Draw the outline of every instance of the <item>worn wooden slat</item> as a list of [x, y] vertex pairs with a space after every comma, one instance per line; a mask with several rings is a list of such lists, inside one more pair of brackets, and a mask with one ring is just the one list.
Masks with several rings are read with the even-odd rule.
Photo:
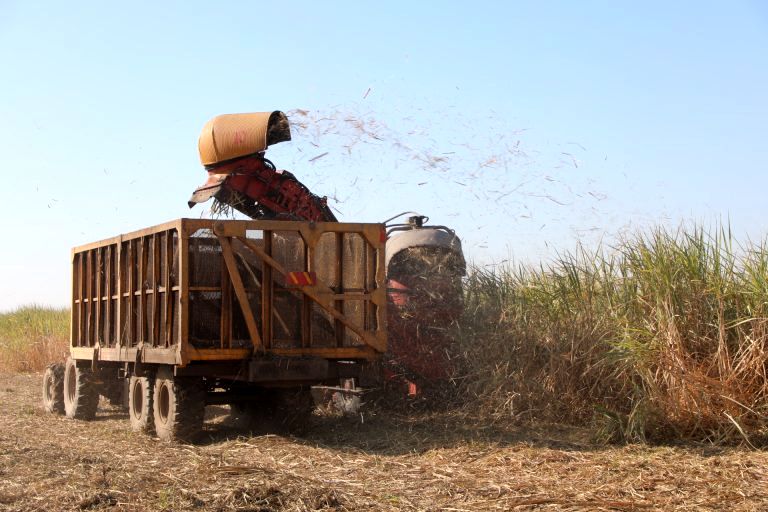
[[[273, 310], [273, 293], [274, 285], [273, 281], [272, 268], [262, 262], [262, 285], [261, 289], [262, 297], [261, 303], [262, 309], [262, 339], [265, 349], [269, 349], [272, 345], [273, 333], [272, 315], [278, 312]], [[272, 245], [273, 237], [271, 231], [263, 231], [263, 246], [265, 254], [272, 255]], [[278, 318], [287, 330], [287, 326], [278, 315]]]
[[[375, 252], [370, 250], [369, 244], [363, 242], [362, 246], [364, 265], [364, 273], [363, 284], [365, 287], [367, 293], [369, 284], [374, 277], [373, 258], [375, 256]], [[370, 325], [374, 306], [370, 301], [365, 301], [363, 304], [363, 318], [364, 326], [368, 331], [373, 327]]]
[[248, 348], [237, 348], [223, 349], [219, 348], [209, 349], [200, 349], [190, 346], [188, 349], [188, 357], [192, 360], [196, 361], [233, 360], [241, 360], [249, 357], [252, 353], [252, 349]]
[[[335, 291], [337, 295], [334, 296], [335, 301], [334, 303], [335, 307], [341, 314], [345, 314], [345, 302], [342, 298], [344, 293], [344, 238], [344, 233], [335, 233], [335, 246], [336, 254], [334, 271], [338, 285]], [[339, 319], [334, 319], [334, 329], [337, 347], [342, 347], [344, 342], [345, 334], [345, 326]]]
[[77, 299], [79, 304], [77, 308], [77, 335], [72, 337], [71, 342], [71, 346], [78, 346], [81, 342], [83, 334], [83, 308], [84, 310], [83, 301], [83, 294], [83, 254], [78, 252], [75, 256], [77, 262], [76, 266], [77, 284]]
[[127, 242], [128, 254], [128, 265], [127, 269], [128, 275], [128, 334], [128, 346], [134, 346], [138, 343], [136, 332], [135, 295], [134, 292], [135, 285], [136, 243], [135, 239]]
[[87, 253], [86, 278], [86, 292], [88, 301], [86, 308], [87, 312], [86, 317], [86, 333], [85, 346], [93, 346], [93, 328], [92, 328], [94, 319], [93, 314], [93, 303], [92, 299], [93, 295], [93, 251], [89, 250]]
[[225, 259], [222, 257], [220, 266], [221, 284], [219, 289], [221, 294], [220, 329], [220, 348], [231, 348], [232, 336], [232, 320], [233, 316], [232, 305], [232, 288], [227, 266]]
[[229, 238], [220, 235], [218, 238], [221, 245], [223, 256], [229, 273], [229, 277], [236, 296], [240, 305], [254, 350], [258, 350], [262, 348], [261, 338], [258, 331], [258, 327], [248, 300], [236, 263]]
[[111, 346], [112, 344], [111, 332], [113, 321], [111, 314], [112, 312], [112, 294], [113, 249], [113, 245], [106, 246], [105, 293], [105, 316], [103, 333], [104, 331], [104, 342], [106, 346]]
[[102, 314], [102, 296], [104, 269], [104, 246], [95, 250], [96, 262], [94, 276], [96, 283], [95, 298], [95, 329], [95, 338], [94, 343], [101, 344], [103, 335]]
[[79, 345], [83, 346], [87, 346], [89, 342], [88, 335], [89, 315], [88, 296], [88, 289], [89, 269], [88, 265], [89, 251], [84, 252], [86, 253], [81, 253], [81, 301], [86, 303], [82, 309], [81, 319], [82, 323], [81, 337]]
[[173, 229], [165, 232], [166, 255], [165, 262], [165, 288], [164, 292], [165, 304], [165, 347], [170, 346], [172, 342], [173, 308], [173, 295], [171, 279], [171, 275], [173, 264]]
[[[312, 302], [307, 294], [302, 294], [301, 313], [301, 346], [305, 348], [311, 346], [312, 336]], [[314, 270], [312, 263], [313, 261], [314, 247], [311, 247], [304, 238], [305, 251], [304, 249], [304, 268], [309, 272]]]
[[[146, 363], [167, 364], [178, 364], [176, 352], [162, 348], [145, 347], [142, 352], [142, 361]], [[104, 348], [99, 351], [99, 360], [110, 361], [135, 361], [137, 356], [138, 348]], [[94, 347], [79, 347], [71, 350], [71, 354], [74, 358], [82, 360], [92, 360], [94, 352]]]
[[[228, 220], [225, 227], [228, 230], [236, 230], [243, 233], [247, 230], [280, 231], [304, 231], [311, 230], [319, 233], [332, 232], [357, 233], [362, 235], [372, 243], [383, 245], [379, 240], [383, 225], [372, 223], [352, 223], [318, 222], [309, 227], [308, 223], [300, 221]], [[188, 234], [200, 229], [213, 229], [215, 223], [222, 222], [209, 219], [178, 219], [151, 227], [126, 233], [118, 236], [78, 246], [73, 249], [77, 253], [114, 243], [136, 239], [153, 234], [176, 228], [184, 232]], [[242, 236], [239, 232], [230, 236]]]
[[152, 327], [151, 340], [153, 346], [158, 346], [162, 341], [159, 333], [160, 329], [160, 306], [161, 300], [158, 291], [160, 284], [161, 274], [161, 256], [160, 235], [156, 232], [152, 237], [153, 256], [152, 289], [153, 294], [152, 299]]
[[73, 249], [76, 252], [82, 252], [122, 241], [134, 240], [149, 235], [178, 227], [181, 221], [186, 221], [186, 219], [178, 219], [173, 221], [168, 222], [147, 228], [135, 231], [109, 238], [99, 241], [78, 246]]
[[148, 340], [147, 333], [148, 322], [146, 317], [147, 315], [147, 304], [146, 299], [148, 264], [148, 238], [143, 236], [140, 240], [141, 254], [139, 265], [139, 277], [138, 288], [139, 294], [139, 326], [138, 333], [139, 337], [138, 342], [145, 342]]
[[124, 275], [122, 270], [123, 248], [122, 240], [119, 240], [116, 245], [115, 265], [116, 287], [115, 285], [116, 300], [115, 323], [114, 327], [115, 345], [122, 348], [123, 342], [122, 335], [123, 337], [123, 300], [122, 296], [124, 279]]
[[77, 283], [78, 275], [77, 270], [78, 266], [77, 262], [79, 259], [78, 255], [73, 252], [71, 254], [71, 294], [70, 323], [70, 346], [75, 346], [77, 340], [79, 336], [79, 324], [78, 311], [80, 306], [80, 302], [77, 293]]
[[187, 364], [188, 358], [186, 352], [189, 342], [189, 251], [189, 236], [186, 230], [187, 219], [182, 221], [178, 233], [179, 237], [178, 242], [179, 272], [178, 276], [179, 282], [179, 292], [177, 304], [177, 308], [180, 316], [178, 338], [176, 341], [177, 347], [178, 358], [183, 364]]

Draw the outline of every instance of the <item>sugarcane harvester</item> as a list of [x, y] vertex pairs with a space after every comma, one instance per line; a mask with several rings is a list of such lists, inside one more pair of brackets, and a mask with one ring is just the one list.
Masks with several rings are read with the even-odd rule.
[[[447, 350], [448, 330], [463, 311], [461, 280], [466, 271], [460, 239], [448, 227], [426, 225], [427, 217], [410, 212], [407, 222], [388, 224], [386, 251], [386, 268], [388, 283], [388, 310], [389, 348], [379, 375], [389, 385], [401, 386], [409, 396], [418, 395], [423, 388], [449, 379], [453, 370]], [[290, 125], [285, 114], [279, 111], [256, 113], [219, 115], [205, 125], [199, 140], [200, 159], [209, 175], [207, 181], [195, 190], [188, 203], [190, 207], [213, 198], [221, 205], [230, 207], [253, 219], [298, 220], [320, 222], [337, 222], [336, 218], [328, 206], [326, 197], [315, 195], [290, 172], [278, 169], [265, 155], [266, 148], [277, 143], [291, 140]], [[386, 221], [390, 222], [406, 214], [401, 214]]]

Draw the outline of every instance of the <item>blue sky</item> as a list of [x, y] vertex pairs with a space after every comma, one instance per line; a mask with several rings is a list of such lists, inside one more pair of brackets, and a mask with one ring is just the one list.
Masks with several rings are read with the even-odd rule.
[[457, 229], [471, 258], [482, 264], [507, 260], [539, 262], [582, 241], [589, 245], [644, 226], [728, 218], [739, 237], [764, 238], [768, 224], [764, 195], [768, 157], [768, 9], [763, 2], [389, 2], [383, 5], [361, 2], [175, 2], [115, 5], [105, 2], [0, 2], [0, 152], [4, 157], [3, 249], [0, 253], [0, 311], [31, 302], [65, 306], [68, 297], [69, 247], [183, 216], [204, 216], [204, 209], [187, 210], [186, 198], [204, 178], [195, 143], [203, 124], [215, 114], [279, 109], [308, 111], [291, 117], [308, 125], [294, 131], [294, 141], [273, 147], [267, 154], [279, 167], [289, 169], [320, 195], [328, 195], [342, 221], [379, 221], [403, 210], [417, 210]]

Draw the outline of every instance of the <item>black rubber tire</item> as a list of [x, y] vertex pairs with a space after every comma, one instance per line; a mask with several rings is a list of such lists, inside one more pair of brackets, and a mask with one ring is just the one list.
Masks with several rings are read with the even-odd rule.
[[153, 390], [154, 386], [154, 376], [140, 376], [132, 375], [129, 380], [128, 397], [128, 406], [130, 426], [133, 431], [146, 433], [150, 434], [154, 432], [154, 417], [153, 412], [154, 408], [153, 404], [154, 394]]
[[192, 442], [198, 437], [202, 430], [204, 419], [206, 400], [206, 390], [202, 378], [184, 377], [178, 377], [174, 376], [172, 367], [162, 367], [158, 370], [155, 382], [154, 399], [155, 408], [154, 413], [155, 428], [157, 435], [161, 440], [185, 443]]
[[43, 407], [46, 412], [62, 415], [65, 413], [64, 402], [64, 374], [65, 366], [60, 362], [55, 364], [50, 364], [46, 369], [43, 378], [42, 392], [43, 398]]
[[70, 358], [66, 361], [64, 373], [63, 389], [65, 414], [68, 418], [82, 420], [92, 420], [95, 416], [98, 406], [99, 396], [98, 387], [94, 381], [92, 372], [87, 366], [78, 366], [75, 360]]

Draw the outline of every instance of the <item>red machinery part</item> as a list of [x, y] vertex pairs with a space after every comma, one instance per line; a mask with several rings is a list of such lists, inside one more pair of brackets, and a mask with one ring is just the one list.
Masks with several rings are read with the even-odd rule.
[[207, 182], [196, 190], [189, 202], [190, 207], [214, 197], [218, 200], [253, 218], [273, 218], [291, 220], [305, 220], [319, 222], [333, 222], [337, 220], [327, 205], [327, 200], [312, 193], [288, 171], [279, 170], [260, 153], [206, 167], [210, 176]]

